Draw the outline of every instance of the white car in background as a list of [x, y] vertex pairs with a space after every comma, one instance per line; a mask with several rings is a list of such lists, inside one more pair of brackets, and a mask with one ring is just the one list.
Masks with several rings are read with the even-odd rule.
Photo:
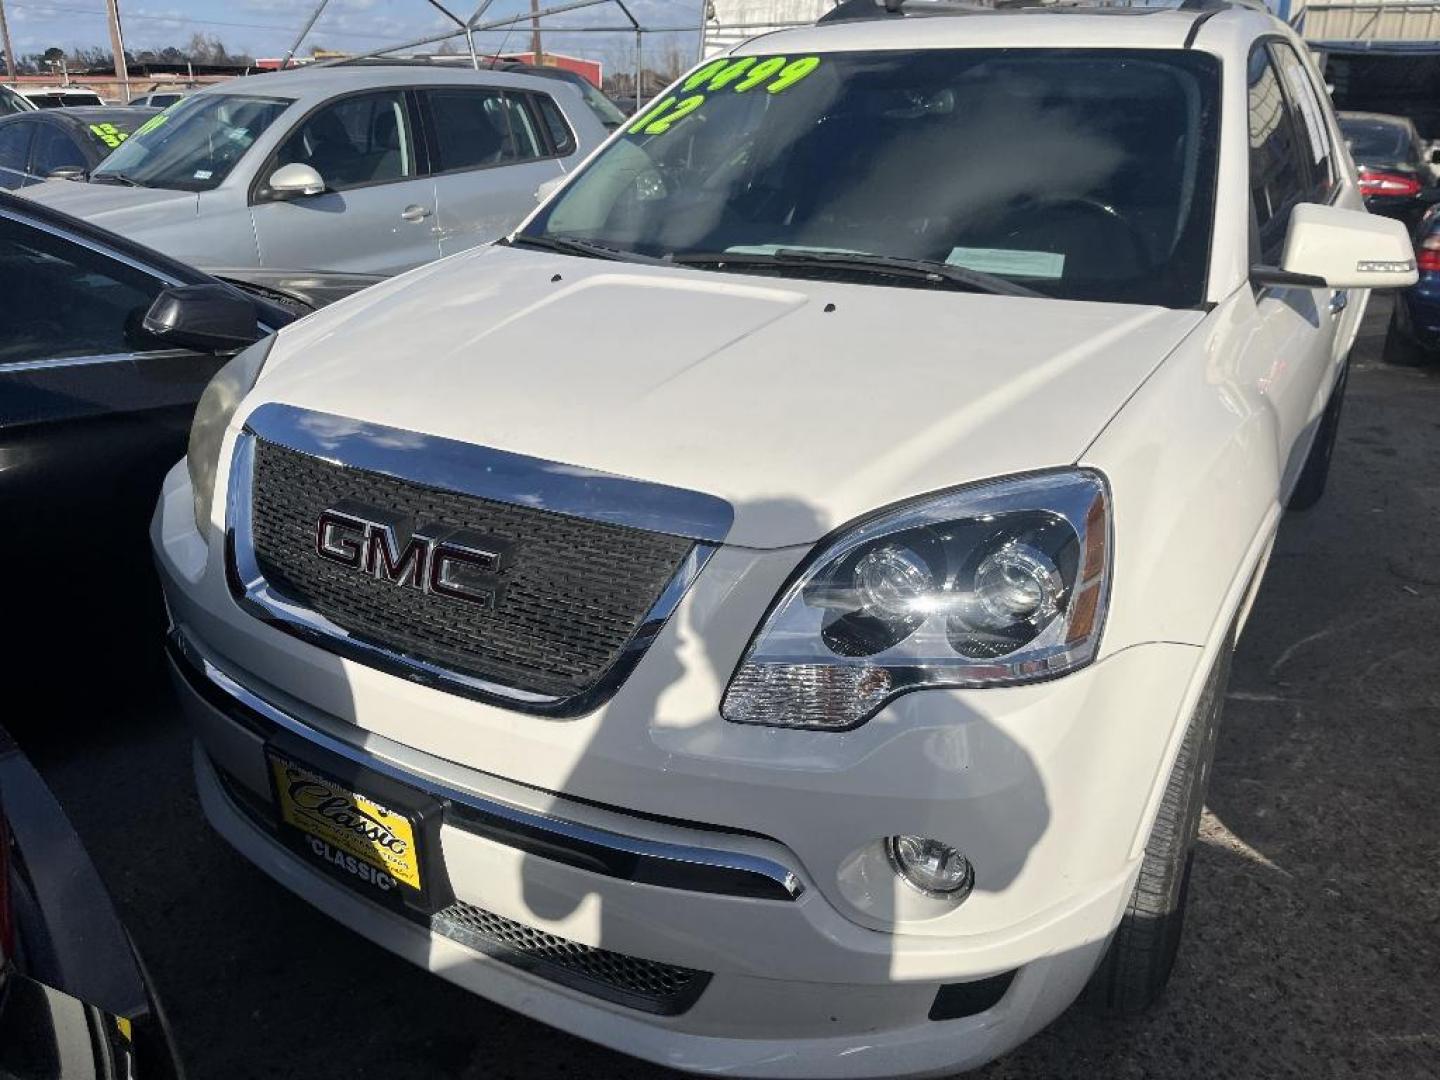
[[96, 91], [75, 87], [47, 87], [25, 88], [19, 92], [35, 107], [41, 109], [77, 107], [98, 107], [107, 104]]
[[608, 132], [573, 87], [558, 80], [497, 72], [403, 65], [370, 64], [278, 72], [215, 84], [185, 98], [140, 128], [82, 183], [54, 182], [26, 189], [25, 195], [193, 264], [393, 274], [505, 235], [535, 207], [537, 189], [581, 162]]
[[1130, 1013], [1155, 1002], [1172, 970], [1232, 653], [1285, 513], [1321, 499], [1339, 420], [1350, 349], [1371, 290], [1416, 282], [1415, 255], [1400, 223], [1367, 215], [1332, 109], [1304, 44], [1285, 24], [1250, 6], [985, 12], [961, 4], [847, 2], [818, 26], [764, 35], [686, 75], [626, 126], [507, 240], [377, 286], [248, 348], [219, 373], [200, 402], [187, 456], [167, 477], [152, 526], [201, 800], [215, 829], [264, 871], [355, 930], [461, 986], [570, 1032], [671, 1067], [722, 1076], [937, 1077], [985, 1062], [1039, 1031], [1081, 994], [1101, 1012]]

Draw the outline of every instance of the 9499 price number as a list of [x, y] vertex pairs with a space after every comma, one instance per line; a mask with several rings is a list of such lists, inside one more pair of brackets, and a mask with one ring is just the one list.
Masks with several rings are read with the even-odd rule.
[[716, 60], [695, 71], [679, 86], [677, 93], [668, 96], [646, 111], [626, 128], [629, 134], [662, 135], [679, 121], [701, 107], [712, 93], [724, 90], [742, 94], [760, 89], [770, 94], [781, 94], [812, 74], [820, 64], [820, 57], [812, 56], [793, 59], [779, 56], [770, 58], [750, 57]]

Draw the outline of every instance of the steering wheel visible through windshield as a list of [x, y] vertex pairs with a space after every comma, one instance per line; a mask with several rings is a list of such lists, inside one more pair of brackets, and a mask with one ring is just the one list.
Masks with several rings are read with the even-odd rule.
[[1203, 302], [1212, 216], [1218, 139], [1219, 68], [1213, 56], [1179, 51], [1006, 49], [869, 52], [723, 58], [700, 67], [647, 109], [516, 237], [516, 242], [586, 243], [636, 255], [748, 272], [863, 278], [883, 271], [882, 260], [974, 271], [1056, 297], [1181, 307]]
[[92, 181], [122, 183], [137, 186], [198, 191], [218, 187], [263, 132], [291, 105], [290, 99], [214, 94], [203, 94], [181, 100], [141, 126], [97, 167], [91, 175]]

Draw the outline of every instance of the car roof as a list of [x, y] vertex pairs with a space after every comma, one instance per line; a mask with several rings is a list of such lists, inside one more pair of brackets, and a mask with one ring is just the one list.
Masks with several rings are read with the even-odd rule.
[[47, 122], [63, 124], [74, 127], [81, 127], [94, 123], [142, 120], [161, 111], [154, 108], [134, 106], [79, 106], [63, 109], [41, 110], [35, 116]]
[[1413, 127], [1413, 122], [1405, 117], [1389, 114], [1360, 111], [1341, 111], [1336, 114], [1339, 121], [1356, 121], [1405, 128]]
[[323, 67], [304, 67], [244, 76], [206, 87], [196, 92], [196, 97], [218, 94], [272, 95], [310, 100], [319, 100], [356, 90], [401, 87], [446, 85], [469, 86], [480, 85], [544, 91], [552, 91], [558, 80], [497, 70], [414, 64], [355, 63]]
[[875, 15], [834, 18], [810, 26], [781, 30], [753, 38], [735, 50], [736, 55], [780, 54], [877, 50], [1021, 48], [1181, 49], [1191, 47], [1202, 25], [1221, 52], [1284, 26], [1266, 12], [1246, 4], [1198, 3], [1185, 6], [1105, 7], [1078, 5], [984, 9], [938, 3], [925, 9], [924, 0], [907, 5], [901, 14], [887, 14], [877, 1]]

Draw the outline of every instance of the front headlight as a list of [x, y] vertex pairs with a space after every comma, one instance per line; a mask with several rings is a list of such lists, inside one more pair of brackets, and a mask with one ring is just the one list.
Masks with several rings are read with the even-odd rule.
[[860, 725], [895, 696], [921, 688], [995, 686], [1052, 677], [1090, 663], [1096, 653], [1107, 604], [1110, 560], [1110, 508], [1106, 482], [1095, 471], [1071, 470], [992, 482], [913, 502], [868, 518], [816, 551], [799, 569], [760, 628], [726, 691], [721, 713], [732, 722], [841, 731]]
[[192, 424], [187, 451], [187, 466], [193, 490], [195, 522], [202, 535], [208, 528], [223, 436], [239, 404], [256, 382], [276, 337], [272, 334], [239, 352], [219, 370], [200, 396]]

